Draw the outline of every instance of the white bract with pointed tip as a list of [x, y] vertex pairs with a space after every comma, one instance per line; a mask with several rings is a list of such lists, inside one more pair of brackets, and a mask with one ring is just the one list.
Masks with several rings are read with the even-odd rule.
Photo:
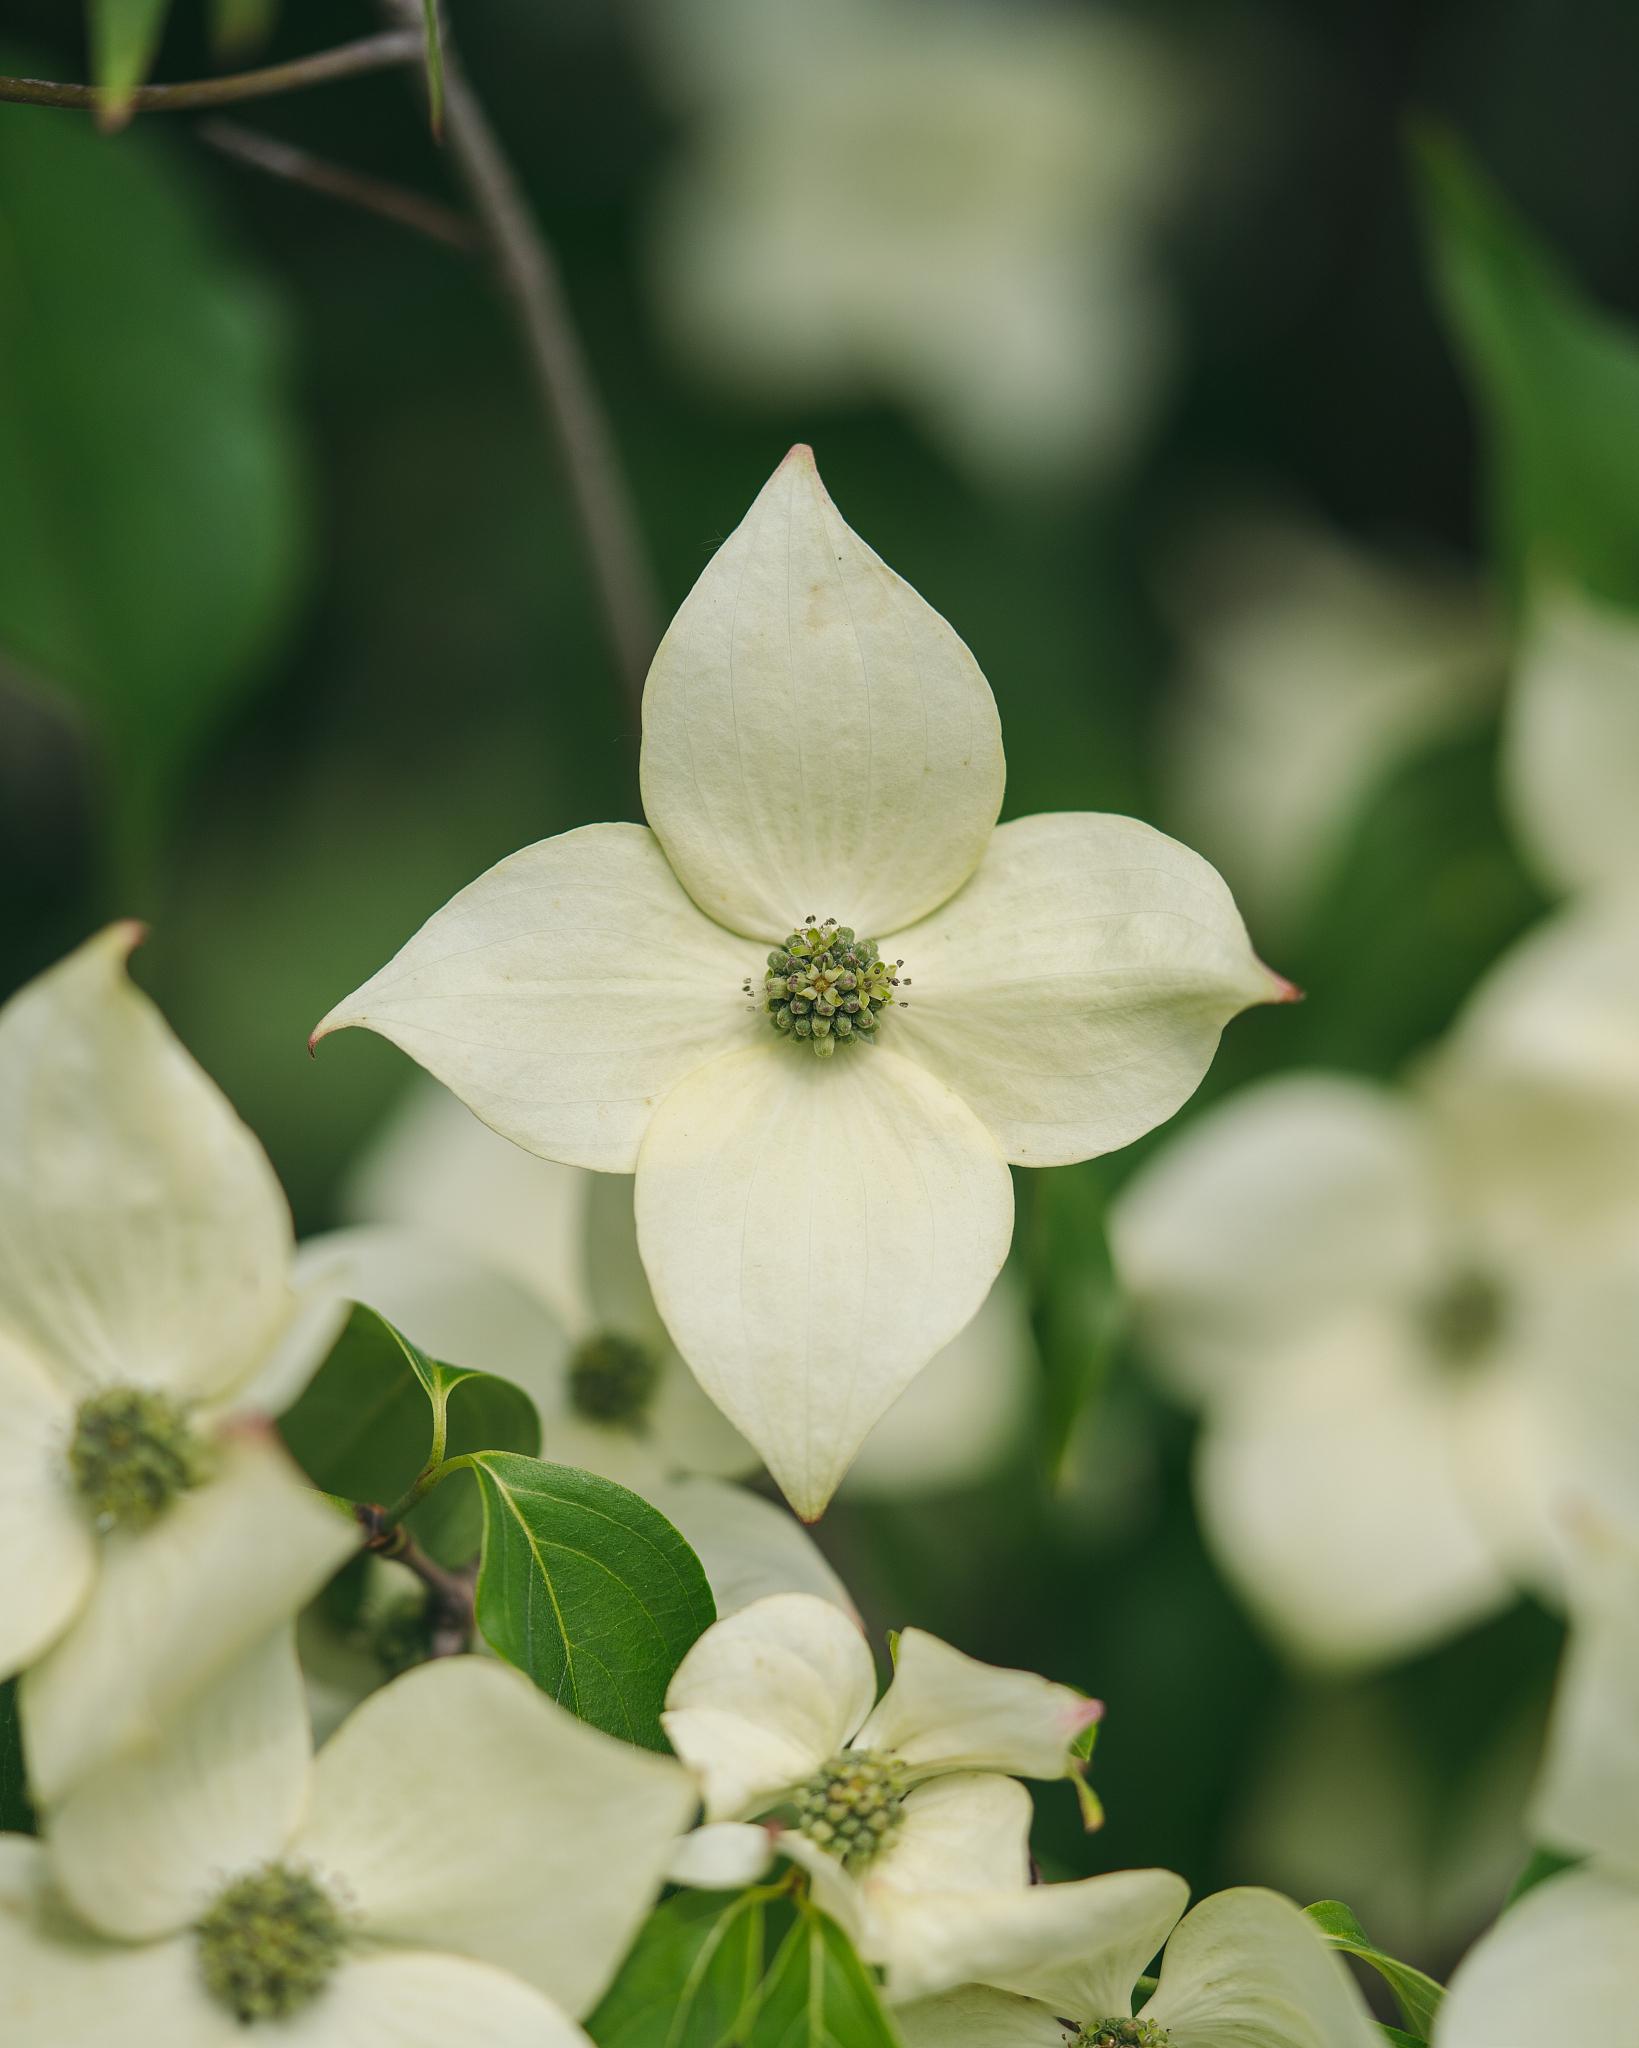
[[171, 1720], [156, 1747], [86, 1778], [52, 1819], [44, 1845], [0, 1836], [0, 2031], [10, 2048], [103, 2048], [112, 2022], [131, 2043], [228, 2048], [265, 2033], [295, 2048], [568, 2048], [587, 2040], [572, 2020], [600, 1997], [659, 1889], [674, 1840], [695, 1807], [693, 1787], [676, 1763], [619, 1743], [576, 1720], [503, 1665], [462, 1656], [420, 1667], [373, 1696], [314, 1757], [288, 1628], [227, 1669]]
[[1011, 1956], [1017, 1943], [1041, 1939], [1035, 1920], [1021, 1922], [1019, 1897], [1028, 1888], [1031, 1799], [1011, 1774], [1080, 1780], [1079, 1740], [1098, 1718], [1099, 1704], [1033, 1674], [984, 1665], [919, 1630], [898, 1638], [894, 1679], [879, 1702], [871, 1654], [857, 1626], [827, 1603], [800, 1595], [769, 1597], [712, 1626], [686, 1656], [669, 1689], [663, 1723], [672, 1745], [700, 1782], [707, 1821], [673, 1868], [680, 1880], [712, 1887], [746, 1881], [782, 1853], [808, 1869], [820, 1904], [841, 1923], [863, 1955], [887, 1969], [890, 1996], [909, 1997], [957, 1982], [976, 1941]]
[[1639, 1054], [1639, 917], [1628, 900], [1606, 899], [1561, 910], [1518, 943], [1476, 990], [1451, 1033], [1405, 1090], [1342, 1075], [1307, 1074], [1262, 1082], [1209, 1113], [1128, 1184], [1111, 1217], [1115, 1256], [1159, 1365], [1205, 1412], [1196, 1486], [1210, 1540], [1251, 1604], [1298, 1654], [1322, 1663], [1364, 1665], [1422, 1648], [1505, 1602], [1518, 1579], [1552, 1590], [1562, 1569], [1564, 1512], [1579, 1501], [1610, 1504], [1632, 1476], [1611, 1471], [1594, 1411], [1639, 1377]]
[[1013, 1227], [1009, 1164], [1065, 1164], [1125, 1145], [1173, 1113], [1199, 1083], [1229, 1017], [1292, 992], [1256, 960], [1227, 889], [1199, 857], [1132, 819], [1074, 813], [995, 824], [1004, 778], [998, 718], [986, 681], [956, 634], [844, 524], [801, 448], [788, 457], [686, 599], [654, 660], [645, 701], [642, 783], [650, 826], [587, 826], [512, 855], [455, 897], [380, 972], [327, 1015], [315, 1035], [362, 1025], [397, 1042], [504, 1136], [544, 1157], [635, 1176], [638, 1241], [661, 1317], [704, 1388], [757, 1449], [801, 1514], [819, 1514], [869, 1429], [934, 1354], [972, 1319], [1002, 1264]]
[[[1067, 1933], [1058, 1946], [989, 1979], [979, 1974], [958, 1991], [902, 2007], [894, 2015], [906, 2048], [1067, 2048], [1082, 2042], [1117, 2048], [1380, 2048], [1382, 2036], [1340, 1957], [1298, 1907], [1275, 1892], [1242, 1887], [1211, 1896], [1178, 1922], [1187, 1891], [1177, 1878], [1171, 1898], [1157, 1887], [1148, 1915], [1112, 1916], [1097, 1889], [1166, 1873], [1121, 1873], [1075, 1885], [1040, 1888], [1033, 1896], [1084, 1893], [1080, 1938]], [[1133, 1985], [1164, 1940], [1166, 1944], [1158, 1987], [1133, 2016]]]
[[89, 1768], [158, 1734], [179, 1702], [309, 1597], [358, 1543], [356, 1527], [306, 1486], [255, 1416], [290, 1350], [304, 1350], [290, 1285], [291, 1225], [282, 1194], [262, 1149], [124, 972], [139, 926], [114, 925], [25, 988], [0, 1010], [0, 1577], [0, 1679], [24, 1671], [19, 1700], [34, 1798], [49, 1807]]

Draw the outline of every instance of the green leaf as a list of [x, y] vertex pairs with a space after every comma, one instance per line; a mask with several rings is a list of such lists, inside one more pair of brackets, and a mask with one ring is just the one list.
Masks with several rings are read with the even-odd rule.
[[100, 89], [99, 121], [107, 128], [120, 126], [128, 118], [133, 91], [148, 79], [164, 30], [171, 0], [88, 0], [87, 28], [92, 80]]
[[745, 2042], [745, 2048], [899, 2048], [899, 2037], [884, 2010], [874, 1981], [839, 1927], [805, 1900], [799, 1906], [796, 1921], [776, 1954]]
[[715, 1617], [713, 1598], [698, 1557], [670, 1522], [648, 1503], [611, 1481], [580, 1469], [487, 1450], [472, 1458], [483, 1504], [483, 1544], [476, 1599], [478, 1625], [490, 1645], [581, 1718], [631, 1742], [666, 1749], [658, 1718], [667, 1686], [683, 1655]]
[[1568, 1870], [1578, 1867], [1587, 1858], [1544, 1848], [1534, 1850], [1511, 1886], [1504, 1902], [1503, 1911], [1507, 1910], [1538, 1885]]
[[0, 534], [0, 648], [13, 665], [72, 700], [90, 719], [110, 785], [102, 811], [113, 842], [121, 911], [141, 911], [167, 803], [205, 729], [254, 682], [291, 614], [302, 563], [298, 449], [271, 300], [220, 233], [159, 132], [106, 138], [70, 114], [12, 107], [0, 123]]
[[1391, 2026], [1386, 2023], [1378, 2022], [1379, 2030], [1387, 2042], [1392, 2044], [1392, 2048], [1428, 2048], [1421, 2037]]
[[278, 11], [278, 0], [211, 0], [210, 35], [213, 55], [219, 63], [226, 63], [260, 49], [270, 36]]
[[1341, 1902], [1330, 1900], [1312, 1904], [1305, 1910], [1335, 1949], [1361, 1960], [1378, 1973], [1390, 1987], [1408, 2025], [1425, 2041], [1431, 2033], [1444, 1992], [1439, 1984], [1418, 1969], [1390, 1957], [1372, 1945], [1352, 1911]]
[[[448, 1367], [431, 1360], [374, 1311], [356, 1305], [334, 1348], [279, 1426], [288, 1447], [315, 1486], [351, 1500], [393, 1504], [434, 1458], [495, 1449], [534, 1453], [540, 1441], [539, 1415], [528, 1395], [501, 1377]], [[406, 1518], [406, 1525], [431, 1554], [446, 1565], [463, 1564], [479, 1550], [483, 1518], [473, 1480], [460, 1471], [446, 1479]]]
[[440, 0], [423, 0], [425, 27], [425, 76], [431, 129], [436, 138], [442, 138], [444, 114], [444, 62], [442, 42]]
[[1124, 1325], [1123, 1301], [1113, 1273], [1105, 1229], [1105, 1194], [1096, 1165], [1057, 1168], [1034, 1176], [1029, 1254], [1034, 1329], [1043, 1367], [1042, 1452], [1047, 1473], [1055, 1480], [1061, 1472], [1078, 1419], [1102, 1383]]
[[742, 2040], [763, 1974], [766, 1893], [754, 1890], [734, 1896], [708, 1892], [683, 1892], [652, 1913], [612, 1987], [584, 2025], [599, 2048], [728, 2048]]
[[1504, 558], [1515, 573], [1540, 565], [1616, 603], [1639, 603], [1639, 338], [1588, 300], [1453, 138], [1435, 132], [1421, 137], [1417, 152], [1436, 282], [1448, 326], [1468, 369], [1487, 429], [1496, 520]]
[[35, 1829], [33, 1809], [28, 1793], [16, 1699], [18, 1681], [14, 1678], [0, 1684], [0, 1832], [34, 1833]]

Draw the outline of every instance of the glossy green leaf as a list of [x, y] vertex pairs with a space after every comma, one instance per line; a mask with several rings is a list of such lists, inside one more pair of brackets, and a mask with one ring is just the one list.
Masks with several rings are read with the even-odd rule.
[[1104, 1188], [1096, 1163], [1048, 1170], [1033, 1177], [1029, 1251], [1033, 1325], [1044, 1373], [1041, 1434], [1044, 1463], [1052, 1479], [1060, 1475], [1078, 1419], [1103, 1381], [1123, 1327], [1123, 1302], [1113, 1273], [1106, 1234]]
[[0, 1684], [0, 1832], [34, 1833], [34, 1815], [27, 1788], [19, 1718], [16, 1705], [17, 1680], [12, 1678]]
[[805, 1900], [768, 1973], [754, 2018], [745, 2038], [745, 2048], [898, 2048], [899, 2038], [882, 2004], [874, 1980], [839, 1927]]
[[1433, 2030], [1435, 2018], [1444, 1995], [1443, 1987], [1415, 1967], [1393, 1958], [1373, 1946], [1352, 1911], [1340, 1901], [1331, 1900], [1314, 1903], [1305, 1912], [1327, 1938], [1332, 1947], [1367, 1964], [1388, 1984], [1414, 2036], [1426, 2040]]
[[0, 651], [10, 665], [70, 699], [88, 716], [107, 771], [107, 814], [123, 911], [143, 911], [147, 873], [178, 778], [204, 731], [255, 679], [290, 616], [301, 569], [299, 458], [271, 301], [223, 237], [164, 135], [144, 129], [111, 139], [61, 111], [13, 107], [0, 122], [0, 576]]
[[212, 51], [218, 62], [229, 62], [258, 50], [268, 39], [277, 16], [278, 0], [211, 0], [210, 29]]
[[[430, 1359], [375, 1312], [356, 1306], [330, 1354], [279, 1426], [292, 1453], [316, 1486], [347, 1499], [389, 1505], [401, 1498], [439, 1450], [440, 1420], [443, 1457], [481, 1450], [536, 1451], [540, 1440], [539, 1416], [528, 1394], [500, 1377], [444, 1366]], [[459, 1471], [441, 1483], [407, 1518], [407, 1526], [436, 1559], [451, 1566], [467, 1562], [478, 1550], [483, 1516], [471, 1476]]]
[[1379, 2031], [1391, 2048], [1427, 2048], [1427, 2044], [1418, 2036], [1384, 2023], [1379, 2023]]
[[599, 1475], [533, 1458], [485, 1451], [472, 1459], [483, 1506], [483, 1543], [476, 1602], [479, 1627], [490, 1645], [579, 1717], [626, 1740], [664, 1750], [659, 1715], [667, 1686], [682, 1657], [715, 1616], [714, 1600], [697, 1556], [671, 1523], [640, 1497]]
[[92, 81], [100, 88], [101, 118], [106, 125], [117, 125], [128, 117], [132, 94], [150, 75], [170, 8], [170, 0], [88, 0], [87, 29]]
[[1473, 383], [1489, 442], [1495, 512], [1504, 553], [1514, 571], [1541, 566], [1615, 602], [1639, 603], [1639, 336], [1590, 302], [1454, 140], [1431, 134], [1417, 150], [1436, 280], [1448, 325]]
[[662, 1905], [651, 1915], [614, 1984], [585, 2024], [598, 2048], [732, 2048], [743, 2039], [763, 1976], [766, 1894], [756, 1890], [736, 1895], [684, 1891]]

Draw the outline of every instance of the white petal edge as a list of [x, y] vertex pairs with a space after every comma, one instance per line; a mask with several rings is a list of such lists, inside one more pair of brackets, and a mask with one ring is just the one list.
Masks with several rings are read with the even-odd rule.
[[390, 1951], [348, 1957], [325, 1992], [314, 2004], [278, 2025], [275, 2035], [280, 2048], [455, 2048], [591, 2048], [585, 2032], [553, 2002], [519, 1978], [491, 1965], [446, 1953]]
[[993, 1771], [1015, 1776], [1055, 1779], [1070, 1773], [1070, 1744], [1099, 1717], [1101, 1706], [1073, 1690], [1033, 1673], [990, 1665], [972, 1658], [922, 1630], [910, 1628], [899, 1637], [893, 1681], [857, 1738], [858, 1747], [890, 1752], [916, 1771]]
[[1563, 2040], [1584, 2048], [1630, 2048], [1639, 2000], [1639, 1886], [1591, 1869], [1566, 1873], [1538, 1885], [1517, 1902], [1473, 1948], [1454, 1973], [1436, 2023], [1434, 2048], [1537, 2048], [1542, 2041]]
[[220, 1467], [211, 1482], [177, 1499], [148, 1531], [102, 1539], [100, 1571], [88, 1602], [65, 1636], [22, 1678], [19, 1706], [32, 1789], [38, 1802], [53, 1806], [79, 1779], [124, 1754], [157, 1741], [182, 1703], [299, 1609], [357, 1547], [357, 1526], [299, 1478], [282, 1449], [261, 1434], [235, 1430], [222, 1441]]
[[882, 938], [883, 954], [904, 959], [909, 1000], [883, 1027], [890, 1043], [937, 1075], [969, 1103], [1013, 1164], [1044, 1166], [1080, 1161], [1126, 1146], [1171, 1116], [1195, 1092], [1210, 1065], [1224, 1026], [1249, 1005], [1290, 1000], [1296, 991], [1257, 960], [1229, 891], [1214, 869], [1187, 848], [1134, 819], [1101, 814], [1058, 813], [1020, 819], [998, 828], [974, 876], [958, 895], [921, 923]]
[[713, 1624], [686, 1654], [668, 1689], [662, 1725], [675, 1750], [700, 1782], [708, 1820], [750, 1818], [840, 1750], [869, 1714], [877, 1690], [874, 1663], [858, 1624], [829, 1601], [803, 1592], [770, 1595]]
[[1109, 1221], [1112, 1254], [1155, 1365], [1183, 1397], [1201, 1400], [1254, 1374], [1266, 1356], [1343, 1311], [1413, 1302], [1431, 1292], [1441, 1272], [1442, 1224], [1435, 1156], [1417, 1112], [1407, 1099], [1376, 1083], [1335, 1074], [1296, 1074], [1253, 1084], [1194, 1120], [1133, 1176], [1112, 1204]]
[[12, 1676], [46, 1650], [73, 1621], [90, 1591], [97, 1568], [97, 1543], [83, 1509], [71, 1491], [66, 1460], [74, 1426], [74, 1406], [68, 1395], [5, 1337], [0, 1337], [0, 1543], [7, 1592], [0, 1608], [0, 1678]]
[[1012, 1228], [1013, 1186], [999, 1150], [971, 1110], [924, 1070], [879, 1046], [860, 1046], [822, 1063], [800, 1045], [779, 1041], [721, 1059], [691, 1074], [661, 1105], [645, 1139], [638, 1166], [637, 1221], [643, 1259], [668, 1329], [704, 1388], [756, 1448], [797, 1512], [810, 1521], [822, 1511], [867, 1432], [921, 1368], [973, 1317], [1005, 1259]]
[[289, 1209], [260, 1145], [125, 971], [142, 926], [114, 924], [21, 990], [0, 1011], [0, 1325], [77, 1393], [113, 1383], [140, 1383], [195, 1397], [217, 1396], [250, 1376], [290, 1311], [286, 1281], [292, 1241]]
[[1197, 1446], [1195, 1476], [1198, 1505], [1208, 1543], [1254, 1612], [1300, 1662], [1333, 1669], [1366, 1668], [1410, 1654], [1505, 1605], [1512, 1593], [1461, 1484], [1460, 1404], [1408, 1328], [1392, 1318], [1361, 1315], [1290, 1347], [1237, 1396], [1213, 1403]]
[[[80, 1929], [44, 1889], [43, 1873], [24, 1870], [7, 1874], [20, 1880], [18, 1897], [0, 1896], [0, 2036], [9, 2048], [109, 2048], [111, 2016], [117, 2016], [118, 2039], [137, 2048], [242, 2048], [245, 2032], [230, 2012], [212, 2002], [199, 1981], [195, 1943], [187, 1936], [135, 1947], [102, 1941]], [[32, 1897], [21, 1893], [21, 1883], [30, 1884]], [[21, 1838], [0, 1837], [5, 1844]]]
[[858, 1618], [850, 1596], [808, 1531], [785, 1508], [745, 1488], [712, 1478], [690, 1477], [663, 1484], [650, 1494], [651, 1503], [680, 1531], [700, 1559], [712, 1591], [720, 1620], [774, 1593], [807, 1593], [831, 1603], [857, 1624]]
[[686, 1835], [677, 1844], [666, 1872], [670, 1883], [704, 1890], [739, 1890], [765, 1875], [774, 1857], [778, 1830], [758, 1824], [726, 1821], [705, 1824]]
[[584, 2013], [602, 1993], [658, 1893], [676, 1840], [694, 1817], [697, 1795], [686, 1773], [670, 1760], [619, 1742], [577, 1720], [513, 1671], [487, 1658], [466, 1655], [419, 1667], [373, 1694], [352, 1714], [317, 1756], [312, 1804], [294, 1846], [320, 1874], [333, 1876], [354, 1904], [365, 1932], [378, 1939], [447, 1949], [512, 1971], [572, 2013]]
[[47, 1837], [53, 1877], [68, 1901], [90, 1926], [111, 1937], [139, 1942], [179, 1932], [197, 1920], [227, 1881], [278, 1858], [293, 1834], [307, 1797], [312, 1746], [303, 1684], [288, 1624], [236, 1661], [171, 1715], [157, 1744], [89, 1775], [49, 1814]]
[[703, 915], [684, 893], [651, 831], [628, 823], [585, 826], [524, 849], [492, 867], [434, 914], [384, 968], [329, 1012], [312, 1035], [315, 1042], [339, 1028], [367, 1027], [398, 1045], [503, 1137], [545, 1158], [608, 1172], [630, 1172], [657, 1100], [697, 1064], [750, 1038], [755, 1025], [739, 986], [761, 955]]
[[1634, 799], [1634, 762], [1639, 759], [1639, 617], [1593, 601], [1567, 585], [1551, 585], [1536, 593], [1513, 683], [1504, 730], [1502, 782], [1521, 841], [1549, 885], [1568, 891], [1639, 882], [1639, 808]]
[[961, 886], [980, 859], [1001, 804], [1004, 769], [999, 720], [988, 685], [958, 635], [846, 525], [822, 486], [809, 448], [794, 447], [700, 577], [662, 641], [645, 688], [641, 779], [645, 813], [685, 887], [709, 915], [769, 947], [807, 916], [832, 916], [875, 938], [927, 913]]
[[1541, 1778], [1533, 1800], [1533, 1836], [1557, 1850], [1592, 1854], [1618, 1868], [1639, 1888], [1639, 1530], [1584, 1526], [1574, 1553], [1572, 1630], [1559, 1674]]
[[1218, 1893], [1188, 1913], [1166, 1947], [1158, 1989], [1141, 2012], [1168, 2032], [1171, 2048], [1382, 2048], [1382, 2037], [1341, 1957], [1330, 1949], [1315, 1925], [1290, 1901], [1271, 1891], [1248, 1887]]
[[983, 1986], [964, 1986], [956, 1990], [896, 2007], [893, 2018], [904, 2048], [1066, 2048], [1070, 2038], [1050, 2007]]

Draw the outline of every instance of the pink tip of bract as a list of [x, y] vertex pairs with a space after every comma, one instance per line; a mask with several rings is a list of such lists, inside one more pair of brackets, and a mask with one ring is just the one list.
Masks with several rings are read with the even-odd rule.
[[1075, 1707], [1068, 1714], [1068, 1722], [1071, 1733], [1076, 1734], [1101, 1721], [1106, 1710], [1104, 1701], [1096, 1699], [1086, 1699], [1077, 1702]]
[[1274, 986], [1274, 992], [1268, 1000], [1281, 1005], [1305, 1001], [1305, 991], [1295, 983], [1267, 968]]
[[126, 957], [149, 937], [150, 927], [145, 920], [130, 918], [116, 921], [111, 929], [116, 935]]
[[792, 465], [801, 466], [812, 469], [817, 467], [813, 449], [809, 444], [799, 443], [792, 446], [783, 460], [781, 467]]

